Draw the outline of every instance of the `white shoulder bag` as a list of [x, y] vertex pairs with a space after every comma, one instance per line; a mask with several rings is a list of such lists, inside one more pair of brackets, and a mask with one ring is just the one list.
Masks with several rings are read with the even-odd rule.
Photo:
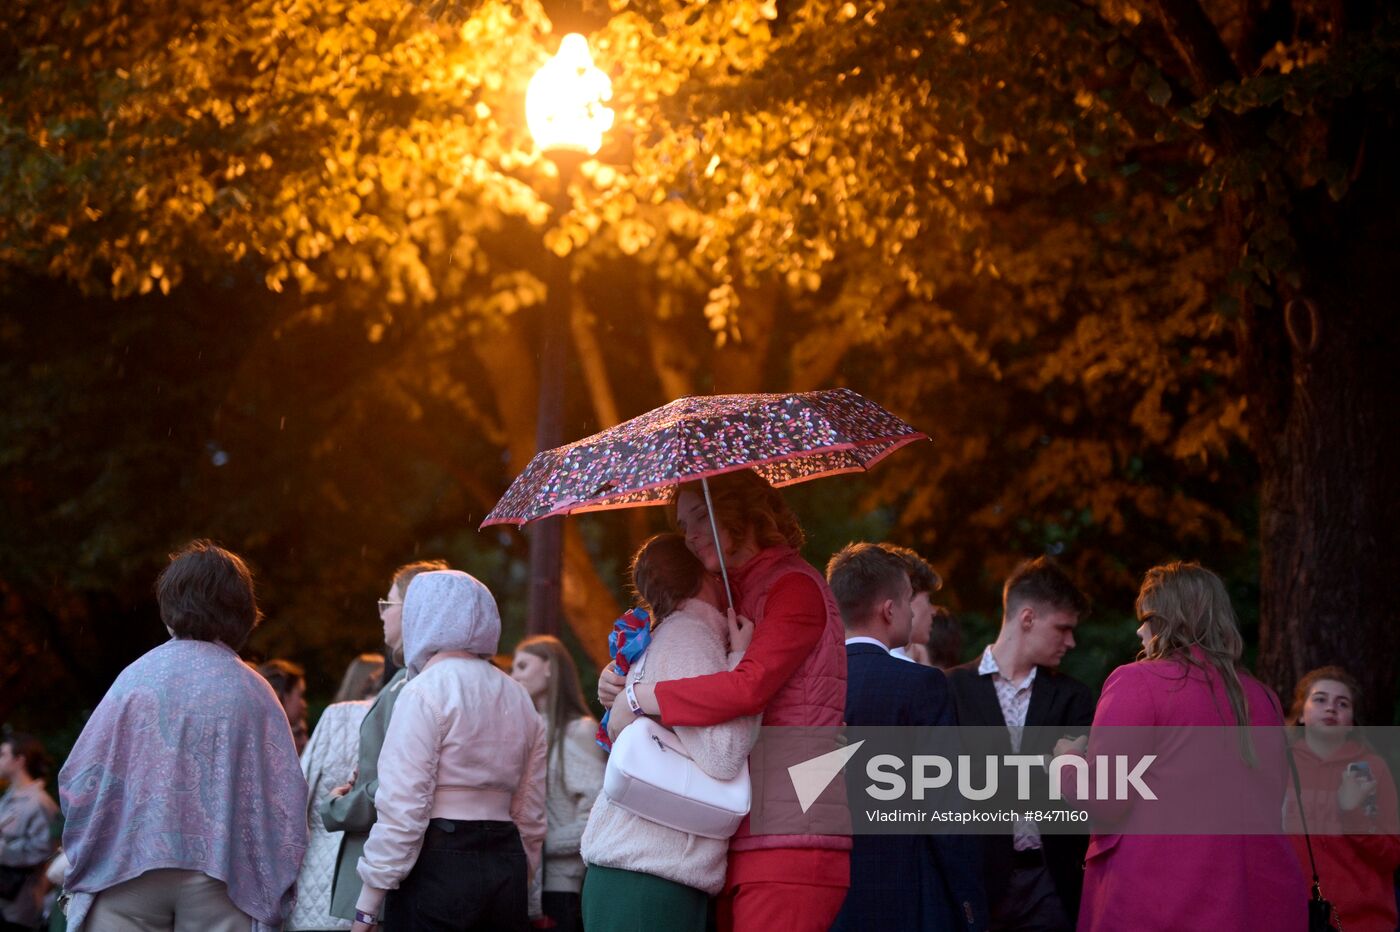
[[[640, 817], [683, 832], [722, 840], [732, 836], [750, 810], [751, 788], [747, 761], [735, 777], [724, 781], [706, 774], [690, 757], [675, 734], [650, 718], [639, 717], [622, 731], [614, 743], [605, 771], [603, 793], [617, 806]], [[640, 682], [648, 655], [644, 653], [636, 682]]]

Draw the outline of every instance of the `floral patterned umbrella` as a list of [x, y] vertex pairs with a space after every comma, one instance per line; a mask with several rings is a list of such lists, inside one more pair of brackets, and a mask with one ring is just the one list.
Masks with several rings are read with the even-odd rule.
[[801, 393], [726, 395], [685, 397], [582, 440], [537, 454], [481, 524], [519, 524], [549, 516], [669, 502], [679, 484], [751, 467], [775, 488], [835, 474], [866, 470], [898, 448], [928, 436], [852, 390], [844, 388]]

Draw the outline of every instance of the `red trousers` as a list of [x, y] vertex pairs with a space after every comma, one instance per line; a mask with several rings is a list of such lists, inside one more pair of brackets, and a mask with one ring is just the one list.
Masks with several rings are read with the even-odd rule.
[[716, 902], [718, 932], [827, 932], [839, 913], [849, 886], [849, 851], [810, 849], [769, 849], [753, 851], [730, 852], [725, 886]]

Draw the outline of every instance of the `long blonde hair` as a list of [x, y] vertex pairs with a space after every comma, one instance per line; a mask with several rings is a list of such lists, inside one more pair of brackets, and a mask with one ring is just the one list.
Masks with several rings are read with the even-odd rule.
[[[1222, 580], [1215, 574], [1196, 563], [1174, 562], [1147, 570], [1135, 605], [1137, 617], [1148, 625], [1151, 637], [1139, 657], [1147, 660], [1170, 659], [1203, 670], [1211, 666], [1220, 674], [1238, 729], [1238, 740], [1241, 756], [1251, 767], [1257, 764], [1257, 758], [1248, 728], [1249, 713], [1238, 671], [1244, 645], [1237, 618]], [[1196, 648], [1205, 656], [1204, 664], [1191, 649]]]

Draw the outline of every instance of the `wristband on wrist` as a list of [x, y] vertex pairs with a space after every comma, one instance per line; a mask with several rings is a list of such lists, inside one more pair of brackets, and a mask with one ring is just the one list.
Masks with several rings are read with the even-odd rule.
[[625, 694], [628, 705], [633, 714], [639, 716], [645, 715], [636, 696], [633, 682], [628, 682], [625, 688]]
[[373, 926], [378, 924], [378, 919], [376, 914], [365, 912], [356, 908], [355, 913], [355, 921], [367, 924]]

